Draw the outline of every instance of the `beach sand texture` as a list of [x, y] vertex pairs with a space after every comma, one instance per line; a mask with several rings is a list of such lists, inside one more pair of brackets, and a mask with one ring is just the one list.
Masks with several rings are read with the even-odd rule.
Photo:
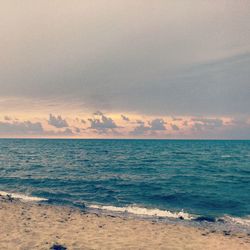
[[167, 249], [171, 250], [184, 249], [197, 249], [202, 250], [208, 249], [231, 250], [250, 249], [250, 235], [223, 235], [222, 233], [210, 232], [208, 230], [178, 225], [172, 225], [136, 219], [130, 219], [111, 216], [85, 213], [78, 210], [67, 207], [51, 206], [25, 202], [15, 199], [14, 200], [1, 196], [0, 199], [0, 219], [1, 223], [0, 228], [0, 249], [21, 249], [25, 250], [34, 249], [49, 249], [56, 244], [63, 246], [68, 249], [162, 249]]

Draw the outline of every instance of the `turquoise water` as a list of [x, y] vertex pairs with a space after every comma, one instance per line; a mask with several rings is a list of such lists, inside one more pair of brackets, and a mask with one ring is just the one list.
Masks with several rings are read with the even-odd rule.
[[178, 212], [182, 210], [187, 213], [198, 216], [221, 217], [227, 215], [235, 217], [246, 218], [250, 215], [250, 141], [220, 141], [198, 140], [53, 140], [41, 139], [37, 140], [25, 139], [0, 139], [0, 190], [10, 192], [45, 198], [51, 203], [75, 205], [79, 205], [83, 202], [89, 206], [93, 205], [118, 207], [123, 208], [129, 206], [165, 211]]

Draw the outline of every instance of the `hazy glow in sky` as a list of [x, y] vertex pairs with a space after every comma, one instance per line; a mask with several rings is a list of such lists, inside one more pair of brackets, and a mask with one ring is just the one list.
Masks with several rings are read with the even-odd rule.
[[21, 0], [3, 2], [0, 11], [1, 20], [0, 45], [1, 52], [0, 63], [0, 137], [114, 137], [199, 138], [250, 138], [250, 2], [246, 0], [223, 0], [219, 1], [181, 0], [131, 1], [109, 0], [105, 1], [85, 0], [73, 0], [69, 1], [59, 0]]

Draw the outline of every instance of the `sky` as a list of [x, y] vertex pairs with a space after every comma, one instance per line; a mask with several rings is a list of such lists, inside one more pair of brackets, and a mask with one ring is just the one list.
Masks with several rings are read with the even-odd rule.
[[0, 137], [107, 138], [146, 138], [179, 139], [250, 139], [250, 1], [246, 0], [202, 0], [157, 0], [153, 1], [137, 0], [73, 0], [69, 1], [63, 0], [14, 0], [1, 3], [0, 14], [1, 18], [0, 27]]

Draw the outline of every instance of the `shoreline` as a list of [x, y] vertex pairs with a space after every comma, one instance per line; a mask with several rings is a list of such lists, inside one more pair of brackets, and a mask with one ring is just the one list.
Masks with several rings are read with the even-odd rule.
[[1, 237], [0, 242], [0, 249], [48, 249], [57, 244], [66, 247], [66, 249], [172, 249], [250, 249], [250, 235], [242, 233], [234, 234], [227, 232], [222, 233], [212, 230], [184, 225], [139, 219], [139, 218], [124, 217], [112, 215], [86, 212], [73, 207], [42, 204], [29, 201], [21, 201], [20, 199], [4, 196], [0, 196], [0, 212], [1, 224], [0, 233]]
[[104, 215], [108, 215], [117, 217], [144, 220], [152, 222], [152, 221], [160, 223], [175, 224], [179, 224], [187, 226], [196, 227], [209, 230], [215, 231], [222, 232], [226, 234], [244, 233], [250, 235], [250, 217], [236, 217], [228, 215], [220, 216], [200, 215], [188, 213], [183, 210], [175, 211], [167, 210], [163, 210], [156, 208], [140, 207], [142, 206], [130, 205], [121, 207], [117, 206], [109, 205], [103, 205], [89, 204], [84, 202], [76, 203], [72, 203], [54, 202], [47, 198], [35, 196], [28, 195], [23, 193], [0, 191], [0, 196], [5, 197], [11, 199], [15, 199], [19, 200], [23, 202], [33, 202], [40, 203], [45, 205], [49, 205], [63, 207], [68, 207], [73, 209], [77, 209], [93, 214]]

